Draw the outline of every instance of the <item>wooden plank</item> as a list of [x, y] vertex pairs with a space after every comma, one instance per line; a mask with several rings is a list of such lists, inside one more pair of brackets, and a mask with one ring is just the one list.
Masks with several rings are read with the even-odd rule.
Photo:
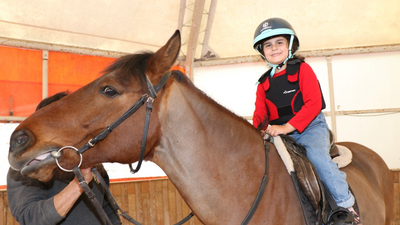
[[7, 208], [5, 204], [4, 198], [5, 192], [0, 192], [0, 224], [6, 224], [5, 217]]
[[399, 177], [400, 171], [392, 171], [393, 178], [393, 182], [395, 183], [399, 183]]
[[156, 205], [157, 221], [157, 225], [163, 225], [164, 223], [163, 203], [163, 185], [162, 187], [163, 182], [159, 180], [157, 181], [155, 181], [156, 194], [155, 199]]
[[136, 200], [136, 211], [137, 221], [139, 222], [143, 222], [143, 210], [142, 203], [141, 182], [135, 182]]
[[[122, 208], [121, 205], [120, 191], [119, 188], [120, 190], [120, 185], [116, 185], [110, 184], [109, 189], [114, 198], [118, 205]], [[124, 220], [121, 216], [122, 225], [125, 225], [123, 220]]]
[[122, 209], [123, 210], [127, 211], [130, 216], [134, 219], [137, 220], [138, 216], [137, 215], [136, 196], [135, 183], [131, 182], [128, 186], [128, 194], [129, 208], [128, 210]]
[[[189, 207], [183, 199], [184, 198], [181, 198], [182, 210], [183, 217], [184, 217], [188, 216], [191, 212], [190, 208]], [[188, 223], [189, 225], [193, 225], [193, 218], [189, 220]]]
[[170, 225], [170, 219], [169, 214], [170, 216], [169, 207], [168, 189], [168, 180], [163, 180], [162, 183], [163, 202], [163, 207], [164, 221], [164, 225]]
[[150, 224], [150, 215], [149, 202], [150, 204], [149, 197], [149, 182], [147, 181], [143, 182], [142, 183], [142, 187], [141, 191], [142, 191], [141, 195], [142, 199], [142, 210], [143, 220], [142, 224]]
[[400, 224], [400, 199], [399, 201], [400, 196], [399, 194], [400, 188], [399, 183], [394, 183], [394, 212], [395, 212], [392, 220], [392, 224]]
[[392, 225], [400, 225], [400, 188], [399, 177], [400, 171], [392, 171], [393, 176], [394, 188], [394, 215], [392, 219]]
[[128, 211], [129, 211], [129, 204], [130, 206], [129, 202], [128, 183], [123, 183], [121, 186], [121, 202], [122, 204], [120, 206], [123, 210]]
[[171, 224], [175, 224], [177, 221], [176, 203], [175, 196], [175, 186], [171, 183], [173, 182], [168, 181], [168, 194], [169, 202], [170, 218], [170, 222]]
[[155, 182], [153, 181], [149, 181], [149, 210], [150, 224], [153, 225], [157, 225], [157, 218], [156, 213], [157, 215], [156, 198], [156, 193]]
[[[123, 183], [119, 186], [121, 186], [120, 193], [121, 193], [120, 200], [121, 202], [120, 207], [123, 211], [128, 212], [129, 212], [131, 204], [130, 205], [129, 192], [129, 183]], [[129, 221], [128, 221], [122, 217], [121, 216], [121, 220], [124, 225], [128, 225], [130, 224]]]
[[177, 222], [183, 219], [184, 218], [182, 210], [182, 198], [177, 189], [175, 187], [175, 196], [176, 208], [177, 218]]

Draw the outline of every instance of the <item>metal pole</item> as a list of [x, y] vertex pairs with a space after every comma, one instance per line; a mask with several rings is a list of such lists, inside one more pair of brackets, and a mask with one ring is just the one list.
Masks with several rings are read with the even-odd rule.
[[337, 138], [336, 116], [336, 114], [334, 92], [333, 78], [332, 67], [332, 63], [331, 56], [327, 56], [326, 58], [327, 64], [328, 74], [329, 88], [330, 102], [330, 106], [331, 124], [331, 128], [334, 135]]
[[45, 50], [43, 50], [42, 59], [42, 99], [44, 99], [48, 97], [48, 60], [49, 52]]

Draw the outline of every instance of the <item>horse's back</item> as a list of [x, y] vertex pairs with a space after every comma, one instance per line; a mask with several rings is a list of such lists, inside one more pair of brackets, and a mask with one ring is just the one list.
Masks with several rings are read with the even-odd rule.
[[347, 180], [350, 186], [353, 191], [360, 209], [361, 218], [364, 225], [378, 225], [390, 225], [393, 215], [394, 201], [393, 197], [394, 193], [392, 176], [391, 172], [381, 157], [376, 153], [370, 149], [362, 145], [351, 142], [342, 142], [338, 144], [348, 147], [352, 151], [353, 157], [352, 163], [346, 167], [342, 169], [347, 175]]

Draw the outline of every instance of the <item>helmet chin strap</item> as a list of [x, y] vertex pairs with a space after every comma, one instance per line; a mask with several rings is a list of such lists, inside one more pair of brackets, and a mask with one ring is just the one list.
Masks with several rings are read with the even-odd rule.
[[294, 35], [291, 35], [290, 41], [289, 44], [288, 56], [282, 63], [278, 64], [273, 64], [269, 62], [268, 61], [264, 55], [259, 52], [264, 59], [272, 68], [270, 75], [271, 79], [275, 73], [276, 69], [281, 69], [286, 63], [289, 59], [293, 58], [294, 55], [297, 51], [292, 54], [292, 51], [291, 51], [293, 43], [294, 37]]
[[267, 61], [268, 63], [272, 68], [270, 75], [271, 79], [275, 73], [276, 69], [281, 69], [285, 64], [289, 58], [289, 56], [280, 64], [279, 65], [270, 63]]

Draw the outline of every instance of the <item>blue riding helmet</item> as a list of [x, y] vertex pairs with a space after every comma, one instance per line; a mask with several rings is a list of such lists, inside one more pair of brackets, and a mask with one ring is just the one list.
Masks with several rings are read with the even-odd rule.
[[[271, 75], [272, 77], [275, 72], [276, 68], [280, 68], [290, 59], [295, 55], [299, 47], [299, 41], [294, 30], [290, 24], [286, 20], [279, 18], [271, 18], [262, 22], [257, 28], [254, 34], [253, 48], [263, 57], [265, 61], [266, 60], [272, 68]], [[273, 37], [278, 36], [283, 35], [290, 35], [289, 46], [289, 52], [288, 56], [284, 62], [278, 65], [274, 64], [268, 62], [265, 57], [263, 51], [262, 43], [266, 40]], [[293, 42], [297, 42], [297, 48], [293, 53], [292, 50]]]

